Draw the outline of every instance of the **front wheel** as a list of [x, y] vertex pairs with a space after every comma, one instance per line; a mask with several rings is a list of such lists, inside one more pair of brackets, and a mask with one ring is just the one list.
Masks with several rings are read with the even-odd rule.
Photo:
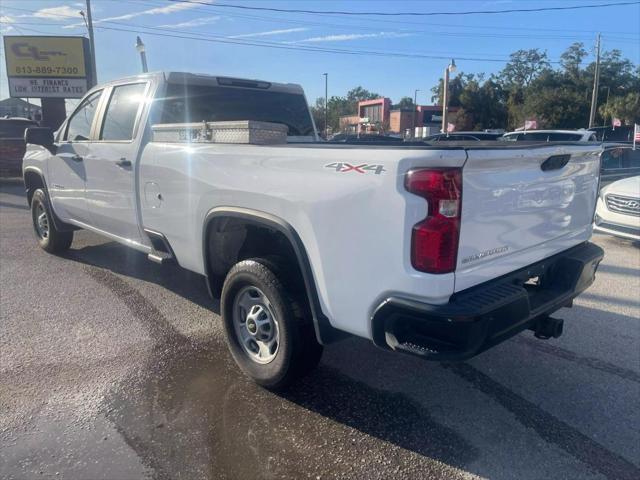
[[240, 262], [231, 269], [225, 280], [222, 292], [221, 309], [228, 346], [235, 361], [243, 371], [259, 384], [268, 388], [277, 389], [284, 387], [316, 366], [322, 354], [322, 347], [316, 340], [312, 323], [304, 319], [299, 306], [288, 294], [275, 272], [276, 266], [264, 259], [253, 259]]
[[45, 192], [41, 189], [37, 189], [34, 193], [31, 202], [31, 212], [34, 232], [41, 248], [50, 253], [57, 253], [67, 250], [70, 246], [73, 239], [73, 231], [59, 231], [56, 227], [52, 218], [52, 213]]

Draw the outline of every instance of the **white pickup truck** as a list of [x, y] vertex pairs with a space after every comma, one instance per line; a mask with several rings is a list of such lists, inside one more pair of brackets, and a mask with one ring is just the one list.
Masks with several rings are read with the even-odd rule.
[[36, 237], [44, 250], [57, 253], [70, 247], [74, 230], [87, 229], [138, 250], [157, 263], [170, 260], [205, 277], [211, 294], [221, 299], [221, 313], [231, 353], [240, 367], [257, 382], [269, 388], [283, 387], [318, 364], [323, 345], [350, 334], [370, 339], [380, 347], [435, 360], [464, 360], [528, 328], [541, 338], [560, 336], [563, 321], [549, 316], [591, 285], [604, 252], [589, 241], [598, 193], [600, 146], [592, 143], [501, 144], [480, 142], [430, 145], [424, 142], [333, 144], [319, 141], [302, 89], [297, 85], [172, 72], [147, 74], [111, 82], [92, 89], [56, 133], [46, 128], [29, 128], [25, 135], [28, 146], [22, 168]]

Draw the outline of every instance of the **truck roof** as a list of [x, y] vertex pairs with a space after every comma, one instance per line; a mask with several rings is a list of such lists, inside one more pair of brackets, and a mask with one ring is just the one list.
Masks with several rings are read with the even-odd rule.
[[158, 71], [120, 78], [99, 84], [97, 88], [118, 84], [125, 82], [152, 79], [174, 83], [184, 83], [194, 85], [230, 86], [233, 87], [261, 89], [303, 95], [304, 91], [300, 85], [291, 83], [280, 83], [261, 80], [240, 78], [218, 75], [171, 71]]

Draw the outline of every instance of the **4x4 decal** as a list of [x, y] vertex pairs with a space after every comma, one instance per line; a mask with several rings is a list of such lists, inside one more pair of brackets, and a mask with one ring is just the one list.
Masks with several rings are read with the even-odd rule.
[[368, 164], [352, 165], [348, 163], [344, 163], [331, 163], [324, 166], [324, 168], [329, 168], [333, 169], [337, 172], [344, 173], [349, 172], [353, 172], [361, 174], [365, 174], [371, 172], [377, 175], [381, 174], [386, 171], [383, 165], [373, 164]]

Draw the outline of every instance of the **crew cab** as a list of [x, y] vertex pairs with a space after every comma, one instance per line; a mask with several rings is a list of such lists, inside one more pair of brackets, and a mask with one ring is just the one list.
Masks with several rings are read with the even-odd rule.
[[231, 353], [242, 370], [266, 388], [281, 388], [317, 365], [324, 345], [350, 334], [369, 339], [380, 347], [433, 360], [465, 360], [524, 330], [532, 329], [539, 338], [558, 337], [563, 321], [550, 316], [592, 284], [603, 250], [589, 242], [598, 192], [600, 145], [583, 142], [545, 143], [448, 142], [438, 147], [420, 142], [364, 142], [352, 144], [320, 142], [301, 87], [290, 84], [173, 72], [147, 74], [118, 80], [93, 88], [58, 130], [27, 129], [23, 174], [36, 237], [43, 249], [53, 253], [69, 249], [76, 229], [90, 230], [139, 251], [155, 262], [173, 261], [205, 278], [212, 296], [220, 298], [221, 315]]

